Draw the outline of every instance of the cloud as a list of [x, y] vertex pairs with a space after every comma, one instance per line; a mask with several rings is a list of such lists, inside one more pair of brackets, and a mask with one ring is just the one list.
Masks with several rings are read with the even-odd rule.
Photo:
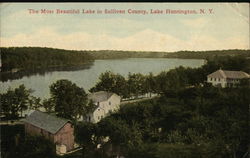
[[10, 37], [1, 37], [0, 42], [1, 46], [7, 47], [14, 46], [32, 46], [47, 47], [67, 49], [76, 50], [124, 50], [147, 51], [170, 51], [168, 52], [183, 50], [201, 50], [236, 49], [249, 49], [249, 39], [239, 36], [232, 37], [221, 40], [216, 39], [212, 36], [203, 34], [193, 34], [189, 39], [185, 40], [181, 40], [175, 37], [168, 34], [155, 31], [150, 29], [146, 29], [135, 33], [129, 36], [123, 37], [119, 37], [113, 36], [109, 34], [104, 33], [96, 34], [92, 34], [84, 32], [76, 32], [65, 35], [60, 34], [52, 28], [47, 27], [47, 28], [40, 29], [32, 34], [27, 34], [23, 33]]

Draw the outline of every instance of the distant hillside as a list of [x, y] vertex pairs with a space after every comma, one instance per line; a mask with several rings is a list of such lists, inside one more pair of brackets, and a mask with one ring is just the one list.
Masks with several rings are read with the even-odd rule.
[[211, 58], [217, 56], [239, 56], [250, 57], [250, 50], [240, 50], [234, 49], [236, 50], [223, 50], [205, 51], [182, 51], [171, 53], [165, 54], [164, 57], [169, 58], [174, 58], [195, 59], [206, 59]]
[[131, 51], [119, 51], [111, 50], [89, 51], [78, 51], [59, 49], [50, 48], [34, 47], [14, 47], [6, 48], [0, 47], [2, 62], [2, 71], [13, 71], [13, 69], [29, 69], [46, 68], [68, 66], [76, 66], [85, 64], [91, 62], [96, 59], [111, 59], [134, 58], [171, 58], [204, 59], [211, 58], [215, 56], [237, 56], [250, 57], [250, 50], [226, 50], [204, 51], [181, 51], [172, 53], [166, 52], [153, 52]]
[[99, 51], [89, 51], [89, 54], [95, 59], [111, 59], [128, 58], [162, 58], [168, 53], [166, 52], [154, 52], [132, 51], [125, 51], [107, 50], [101, 50]]
[[93, 60], [91, 56], [87, 53], [83, 51], [77, 51], [58, 49], [49, 48], [33, 47], [12, 47], [8, 48], [0, 48], [1, 53], [2, 65], [1, 71], [13, 71], [14, 68], [15, 70], [16, 71], [22, 69], [27, 69], [48, 68], [52, 67], [69, 66], [73, 66], [85, 64], [91, 60]]
[[250, 57], [250, 50], [240, 50], [234, 49], [236, 50], [224, 50], [204, 51], [180, 51], [171, 53], [169, 52], [152, 52], [132, 51], [114, 51], [110, 50], [94, 51], [89, 51], [90, 54], [93, 58], [98, 59], [103, 59], [122, 58], [141, 58], [139, 57], [148, 58], [172, 58], [201, 59], [205, 59], [216, 56], [241, 56]]

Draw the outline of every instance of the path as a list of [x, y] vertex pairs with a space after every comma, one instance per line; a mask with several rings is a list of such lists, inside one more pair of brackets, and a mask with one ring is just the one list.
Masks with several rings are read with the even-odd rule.
[[5, 121], [1, 120], [0, 123], [0, 125], [13, 125], [22, 124], [24, 123], [19, 120], [3, 120]]
[[157, 97], [160, 97], [158, 96], [152, 96], [154, 97], [149, 97], [136, 99], [130, 100], [121, 101], [121, 105], [127, 104], [130, 103], [140, 102], [143, 101], [153, 99]]

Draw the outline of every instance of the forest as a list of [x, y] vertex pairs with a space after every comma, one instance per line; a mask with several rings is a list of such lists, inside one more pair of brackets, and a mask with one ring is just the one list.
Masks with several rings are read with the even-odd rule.
[[248, 58], [250, 57], [250, 50], [241, 50], [236, 49], [232, 50], [221, 50], [203, 51], [180, 51], [172, 53], [167, 53], [169, 54], [164, 55], [164, 57], [171, 58], [175, 58], [192, 59], [205, 59], [212, 58], [216, 56], [242, 56]]
[[89, 52], [93, 58], [98, 59], [104, 59], [123, 58], [141, 58], [139, 57], [146, 58], [174, 58], [193, 59], [203, 59], [212, 58], [216, 56], [239, 56], [250, 57], [250, 50], [240, 50], [234, 49], [236, 50], [222, 50], [202, 51], [188, 51], [168, 52], [154, 52], [146, 51], [148, 52], [140, 51], [123, 51], [107, 50], [95, 51], [91, 51]]
[[203, 59], [212, 58], [215, 56], [237, 56], [250, 57], [250, 50], [225, 50], [203, 51], [190, 51], [168, 52], [154, 52], [132, 51], [107, 50], [91, 51], [81, 51], [58, 49], [42, 47], [11, 47], [7, 48], [3, 47], [0, 47], [2, 65], [1, 72], [16, 72], [22, 70], [27, 70], [31, 71], [48, 68], [62, 67], [79, 66], [90, 63], [96, 59], [111, 59], [134, 58], [180, 58]]
[[[120, 95], [124, 98], [135, 97], [148, 93], [158, 94], [158, 96], [146, 101], [122, 105], [119, 111], [106, 117], [96, 124], [85, 122], [78, 122], [76, 118], [80, 115], [84, 115], [96, 107], [91, 103], [86, 103], [86, 90], [67, 80], [58, 80], [50, 86], [51, 98], [44, 100], [32, 96], [31, 91], [27, 89], [22, 85], [15, 89], [10, 89], [5, 93], [1, 94], [1, 113], [10, 118], [17, 118], [22, 117], [22, 112], [26, 109], [37, 109], [41, 107], [45, 108], [47, 112], [54, 113], [58, 116], [73, 120], [75, 127], [75, 141], [84, 149], [79, 152], [69, 155], [63, 156], [66, 158], [78, 158], [82, 157], [89, 158], [109, 158], [117, 156], [123, 156], [131, 158], [245, 158], [249, 157], [249, 127], [250, 83], [249, 79], [244, 80], [234, 87], [223, 88], [210, 86], [212, 85], [205, 82], [207, 74], [219, 69], [232, 70], [240, 70], [250, 73], [250, 60], [242, 56], [231, 56], [219, 57], [217, 56], [212, 59], [209, 59], [206, 64], [199, 68], [193, 68], [195, 69], [180, 67], [168, 71], [164, 71], [156, 75], [151, 74], [143, 75], [139, 73], [135, 74], [130, 74], [126, 77], [110, 72], [104, 72], [100, 77], [98, 82], [90, 91], [104, 90], [116, 93]], [[1, 149], [4, 158], [15, 157], [25, 158], [38, 157], [57, 157], [51, 150], [51, 144], [39, 137], [22, 140], [22, 131], [20, 126], [19, 136], [17, 136], [18, 129], [13, 129], [15, 132], [7, 132], [6, 128], [1, 128], [1, 132], [5, 137], [1, 138], [4, 145]], [[29, 148], [32, 142], [35, 148]], [[21, 137], [19, 142], [17, 142], [17, 137]], [[8, 144], [12, 144], [11, 148]]]
[[79, 66], [87, 63], [91, 61], [92, 61], [92, 57], [87, 53], [83, 51], [64, 50], [62, 49], [45, 48], [39, 47], [15, 47], [5, 48], [1, 47], [0, 49], [1, 55], [1, 60], [2, 64], [1, 71], [3, 72], [10, 71], [31, 70], [38, 69], [55, 67], [70, 66]]
[[[248, 152], [249, 138], [248, 117], [249, 119], [249, 105], [250, 101], [248, 95], [250, 91], [249, 87], [240, 87], [236, 88], [220, 89], [207, 85], [203, 87], [198, 86], [178, 91], [173, 97], [167, 93], [158, 98], [142, 102], [124, 105], [118, 112], [107, 117], [102, 120], [97, 124], [80, 123], [78, 126], [76, 137], [78, 142], [88, 146], [86, 150], [87, 154], [98, 154], [93, 147], [96, 142], [102, 143], [102, 149], [98, 153], [104, 157], [111, 157], [115, 155], [121, 155], [132, 158], [208, 158], [238, 158], [247, 157]], [[82, 138], [83, 131], [87, 133], [86, 128], [91, 133], [95, 133], [95, 141], [92, 140], [91, 136]], [[105, 137], [109, 137], [109, 142], [104, 142], [100, 141]], [[111, 146], [113, 150], [110, 154], [110, 150]], [[92, 157], [100, 157], [98, 156], [89, 156]]]

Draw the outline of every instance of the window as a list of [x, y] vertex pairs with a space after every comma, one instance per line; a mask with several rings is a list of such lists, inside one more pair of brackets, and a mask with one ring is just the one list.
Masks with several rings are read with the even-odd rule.
[[109, 105], [111, 105], [111, 101], [109, 101]]
[[99, 106], [99, 102], [97, 102], [98, 107]]
[[99, 111], [100, 111], [99, 107], [98, 110]]
[[214, 78], [210, 78], [210, 81], [214, 80], [212, 79]]
[[220, 81], [220, 78], [217, 80]]
[[100, 120], [100, 116], [98, 116], [98, 120]]
[[216, 81], [216, 78], [213, 80]]

